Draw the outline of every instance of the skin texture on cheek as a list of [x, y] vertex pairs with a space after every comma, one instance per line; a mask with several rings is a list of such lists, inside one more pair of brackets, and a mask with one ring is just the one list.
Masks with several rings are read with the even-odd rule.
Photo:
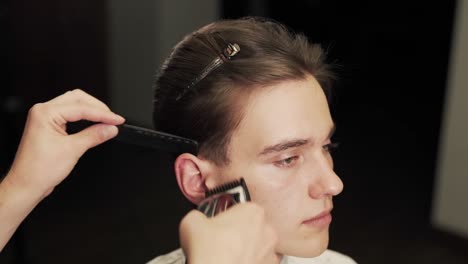
[[250, 177], [245, 180], [252, 186], [255, 186], [252, 191], [252, 200], [260, 205], [265, 209], [268, 221], [273, 225], [280, 239], [277, 250], [282, 254], [308, 257], [317, 255], [324, 251], [328, 243], [328, 227], [322, 228], [311, 228], [303, 225], [302, 222], [308, 218], [312, 217], [319, 213], [328, 206], [331, 201], [326, 199], [314, 200], [307, 196], [308, 190], [307, 184], [303, 179], [307, 170], [296, 170], [294, 175], [277, 175], [259, 173], [254, 175], [258, 177]]
[[230, 170], [226, 170], [224, 175], [226, 180], [231, 180], [238, 179], [238, 175], [243, 175], [246, 181], [251, 195], [252, 201], [264, 208], [267, 219], [274, 228], [280, 240], [276, 251], [281, 254], [307, 257], [316, 256], [325, 250], [328, 243], [328, 228], [317, 230], [305, 227], [301, 224], [306, 218], [313, 216], [326, 207], [326, 201], [322, 200], [313, 200], [307, 196], [307, 186], [302, 179], [303, 171], [297, 171], [295, 175], [281, 175], [277, 172], [273, 173], [276, 170], [273, 165], [245, 163], [251, 166], [240, 166], [232, 166]]

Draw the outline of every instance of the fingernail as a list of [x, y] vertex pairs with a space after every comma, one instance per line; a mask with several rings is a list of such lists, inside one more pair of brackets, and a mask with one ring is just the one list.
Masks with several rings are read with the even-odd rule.
[[108, 125], [110, 126], [106, 126], [101, 129], [101, 132], [104, 138], [111, 138], [118, 134], [118, 130], [116, 126], [112, 126]]
[[120, 122], [124, 122], [125, 120], [125, 118], [117, 114], [116, 115]]

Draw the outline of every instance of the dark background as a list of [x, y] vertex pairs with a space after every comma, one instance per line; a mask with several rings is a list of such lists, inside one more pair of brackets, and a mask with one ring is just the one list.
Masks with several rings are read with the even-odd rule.
[[[468, 240], [431, 228], [430, 217], [439, 137], [456, 1], [339, 1], [333, 0], [245, 1], [226, 1], [221, 1], [221, 17], [233, 18], [249, 15], [264, 15], [283, 22], [296, 31], [304, 32], [312, 41], [323, 43], [329, 53], [329, 60], [337, 64], [338, 79], [332, 112], [338, 128], [336, 138], [342, 144], [335, 155], [336, 169], [345, 184], [345, 192], [336, 198], [330, 247], [351, 256], [360, 263], [468, 263]], [[87, 153], [68, 179], [27, 218], [0, 256], [0, 263], [141, 263], [177, 247], [177, 225], [189, 206], [180, 195], [171, 170], [171, 158], [161, 153], [116, 142], [109, 142]], [[106, 1], [76, 0], [58, 1], [11, 1], [2, 1], [0, 12], [2, 38], [0, 51], [2, 68], [0, 98], [2, 124], [0, 130], [0, 172], [6, 173], [15, 151], [29, 107], [34, 103], [44, 101], [76, 87], [80, 87], [105, 102], [110, 102], [107, 76]]]

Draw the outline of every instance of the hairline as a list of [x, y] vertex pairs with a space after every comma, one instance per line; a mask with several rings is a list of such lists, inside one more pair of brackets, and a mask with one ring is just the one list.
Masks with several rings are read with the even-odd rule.
[[[219, 160], [207, 159], [218, 165], [223, 166], [229, 166], [231, 161], [230, 157], [232, 145], [232, 137], [242, 123], [245, 118], [247, 108], [252, 102], [252, 97], [261, 92], [265, 92], [265, 89], [273, 88], [279, 84], [286, 82], [293, 81], [297, 81], [306, 80], [309, 78], [313, 78], [317, 82], [324, 93], [326, 93], [325, 90], [315, 76], [311, 73], [307, 71], [303, 71], [303, 75], [299, 76], [286, 77], [283, 79], [263, 84], [254, 84], [246, 86], [241, 89], [236, 89], [236, 87], [242, 86], [242, 84], [234, 85], [230, 88], [238, 90], [240, 91], [236, 94], [239, 101], [239, 96], [243, 102], [237, 103], [235, 102], [229, 105], [231, 108], [234, 107], [238, 108], [240, 112], [238, 117], [235, 122], [226, 134], [225, 143], [223, 147], [223, 159]], [[228, 114], [233, 116], [234, 109], [229, 109]], [[205, 158], [203, 154], [199, 153], [201, 158]], [[231, 120], [232, 116], [227, 119]]]

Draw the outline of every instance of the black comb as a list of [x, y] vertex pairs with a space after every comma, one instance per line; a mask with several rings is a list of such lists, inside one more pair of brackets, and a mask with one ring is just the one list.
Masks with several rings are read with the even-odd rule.
[[158, 150], [174, 153], [186, 153], [197, 154], [198, 150], [198, 143], [194, 140], [166, 133], [159, 131], [149, 129], [126, 124], [118, 126], [119, 132], [115, 139], [116, 140], [128, 143], [145, 147], [149, 147]]
[[[118, 125], [119, 133], [113, 140], [115, 140], [134, 145], [151, 148], [156, 150], [179, 154], [186, 153], [197, 154], [198, 150], [198, 142], [194, 140], [150, 129], [127, 124]], [[76, 133], [96, 123], [82, 120], [80, 121], [67, 124], [67, 133]]]

